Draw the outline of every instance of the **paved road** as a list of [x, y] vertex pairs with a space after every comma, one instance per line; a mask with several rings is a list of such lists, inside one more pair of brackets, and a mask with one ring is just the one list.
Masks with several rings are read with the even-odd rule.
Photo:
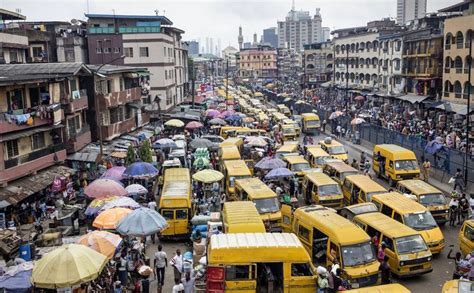
[[[435, 257], [433, 261], [433, 272], [428, 274], [411, 278], [398, 280], [399, 279], [393, 280], [404, 285], [414, 292], [440, 292], [441, 288], [445, 281], [451, 279], [454, 267], [454, 264], [450, 259], [448, 263], [447, 255], [449, 251], [449, 245], [454, 245], [454, 249], [455, 251], [459, 250], [459, 244], [457, 238], [457, 234], [460, 227], [450, 227], [448, 224], [441, 228], [444, 235], [446, 243], [446, 247], [441, 254]], [[360, 160], [360, 151], [346, 144], [351, 162], [353, 158]], [[388, 189], [389, 187], [386, 181], [377, 178], [376, 181]], [[314, 142], [324, 139], [326, 135], [314, 136]]]

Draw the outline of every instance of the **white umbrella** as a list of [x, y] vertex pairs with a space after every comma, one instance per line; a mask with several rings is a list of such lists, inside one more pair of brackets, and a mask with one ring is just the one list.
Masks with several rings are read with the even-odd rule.
[[148, 190], [143, 186], [139, 184], [132, 184], [128, 186], [124, 189], [129, 193], [127, 194], [147, 194], [148, 192]]

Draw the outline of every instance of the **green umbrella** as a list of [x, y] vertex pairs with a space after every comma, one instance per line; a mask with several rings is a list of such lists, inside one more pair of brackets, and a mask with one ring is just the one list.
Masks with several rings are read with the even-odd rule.
[[201, 168], [208, 167], [209, 165], [209, 160], [207, 158], [201, 157], [197, 157], [199, 158], [196, 158], [193, 164], [193, 166], [197, 168]]

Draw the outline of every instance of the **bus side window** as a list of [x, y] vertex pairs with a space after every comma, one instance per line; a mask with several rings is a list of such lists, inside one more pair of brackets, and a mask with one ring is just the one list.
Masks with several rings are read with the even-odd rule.
[[240, 196], [242, 200], [243, 201], [249, 200], [248, 199], [248, 198], [247, 194], [244, 190], [240, 190]]
[[390, 160], [389, 163], [389, 168], [392, 169], [393, 169], [393, 161]]
[[394, 249], [394, 244], [392, 239], [390, 238], [388, 238], [384, 236], [382, 240], [383, 243], [385, 244], [386, 248], [392, 251], [396, 251]]
[[176, 212], [176, 219], [183, 220], [183, 219], [187, 219], [188, 217], [188, 211], [185, 209], [177, 209]]
[[388, 216], [388, 217], [392, 217], [393, 210], [389, 207], [386, 205], [382, 205], [382, 208], [381, 213], [382, 213]]
[[309, 263], [292, 263], [291, 266], [291, 275], [292, 277], [305, 276], [313, 276], [313, 274], [311, 270], [311, 267]]
[[237, 265], [233, 266], [226, 266], [225, 269], [225, 278], [227, 281], [234, 280], [247, 280], [249, 279], [250, 267], [249, 265]]
[[310, 230], [305, 227], [301, 225], [298, 225], [298, 235], [309, 243], [310, 239]]
[[381, 212], [381, 204], [377, 201], [372, 201], [372, 204], [373, 202], [376, 206], [379, 212], [380, 210]]
[[330, 244], [330, 254], [331, 254], [330, 258], [333, 263], [334, 263], [334, 259], [337, 259], [337, 262], [340, 263], [340, 254], [339, 247], [331, 241]]
[[395, 211], [394, 216], [393, 218], [397, 221], [401, 223], [403, 223], [403, 220], [400, 214], [396, 212]]

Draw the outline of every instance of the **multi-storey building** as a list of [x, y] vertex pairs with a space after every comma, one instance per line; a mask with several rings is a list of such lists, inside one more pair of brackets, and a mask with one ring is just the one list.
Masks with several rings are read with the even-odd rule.
[[300, 53], [303, 49], [303, 45], [318, 42], [324, 41], [324, 35], [322, 27], [322, 20], [319, 7], [317, 8], [314, 16], [312, 17], [309, 11], [296, 11], [294, 5], [291, 10], [287, 15], [284, 21], [278, 21], [277, 25], [278, 35], [278, 48], [287, 48], [294, 49]]
[[379, 64], [379, 93], [386, 95], [397, 95], [404, 92], [404, 84], [402, 76], [402, 54], [403, 32], [399, 32], [393, 34], [383, 35], [379, 37], [379, 50], [378, 54]]
[[257, 48], [241, 49], [239, 55], [239, 76], [242, 78], [269, 79], [277, 77], [277, 50], [268, 46], [258, 46]]
[[[159, 101], [161, 110], [167, 110], [178, 104], [184, 100], [188, 81], [187, 58], [187, 48], [181, 38], [183, 31], [172, 26], [172, 22], [164, 16], [147, 15], [143, 16], [137, 15], [115, 15], [87, 14], [88, 20], [88, 35], [89, 63], [94, 64], [100, 64], [109, 63], [139, 67], [146, 67], [150, 72], [150, 92], [151, 100]], [[126, 58], [120, 58], [123, 54]]]
[[14, 180], [37, 172], [65, 160], [66, 156], [66, 151], [73, 152], [80, 149], [91, 140], [89, 128], [85, 119], [85, 111], [88, 106], [87, 92], [85, 88], [87, 78], [91, 79], [91, 73], [82, 63], [58, 63], [54, 64], [9, 64], [0, 66], [0, 90], [1, 94], [0, 107], [0, 184], [5, 185]]
[[302, 56], [295, 49], [281, 48], [277, 48], [277, 76], [279, 79], [286, 80], [290, 77], [297, 79], [300, 72], [301, 74], [302, 64]]
[[87, 37], [86, 39], [87, 31], [87, 23], [75, 20], [69, 28], [65, 29], [60, 29], [57, 33], [56, 39], [57, 53], [57, 62], [73, 62], [88, 63], [88, 56]]
[[412, 20], [421, 18], [425, 17], [427, 5], [427, 0], [397, 0], [397, 23], [402, 25]]
[[444, 23], [444, 45], [443, 100], [457, 104], [466, 104], [470, 94], [471, 104], [474, 102], [474, 64], [472, 61], [472, 55], [474, 32], [474, 2], [465, 1], [446, 8], [439, 11], [444, 13], [455, 12], [463, 12], [457, 17], [446, 19]]
[[190, 55], [199, 54], [200, 50], [199, 49], [199, 42], [195, 40], [191, 40], [193, 41], [187, 41], [188, 45], [188, 54]]
[[227, 60], [228, 60], [229, 71], [230, 69], [232, 71], [236, 69], [237, 65], [237, 54], [239, 51], [235, 48], [231, 46], [227, 46], [222, 52], [222, 57], [224, 62], [224, 66], [226, 66]]
[[263, 44], [272, 46], [273, 48], [277, 48], [278, 46], [278, 40], [277, 29], [276, 27], [272, 27], [263, 30], [262, 41]]
[[5, 64], [26, 63], [27, 57], [26, 59], [28, 48], [28, 37], [12, 34], [0, 32], [0, 64]]
[[333, 44], [330, 42], [324, 42], [320, 43], [310, 44], [304, 46], [303, 66], [304, 70], [304, 83], [306, 87], [310, 88], [314, 88], [316, 85], [332, 80], [332, 76], [334, 59], [334, 53]]

